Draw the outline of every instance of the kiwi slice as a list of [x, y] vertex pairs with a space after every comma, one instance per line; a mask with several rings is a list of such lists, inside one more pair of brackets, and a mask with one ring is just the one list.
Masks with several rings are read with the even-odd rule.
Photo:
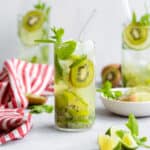
[[30, 32], [33, 32], [39, 29], [40, 29], [44, 22], [44, 15], [42, 11], [36, 10], [32, 10], [34, 11], [29, 11], [23, 18], [23, 28]]
[[[89, 107], [87, 102], [85, 101], [80, 97], [75, 94], [75, 93], [65, 90], [62, 94], [56, 96], [55, 98], [55, 102], [56, 108], [61, 110], [64, 109], [65, 109], [66, 113], [69, 113], [73, 118], [76, 117], [86, 116], [89, 115]], [[57, 111], [59, 111], [58, 109]]]
[[148, 33], [148, 28], [143, 26], [139, 23], [132, 23], [130, 24], [124, 29], [123, 34], [123, 38], [126, 45], [130, 48], [134, 49], [139, 50], [147, 48], [150, 44], [150, 39]]
[[94, 78], [94, 66], [91, 60], [90, 60], [86, 58], [87, 59], [84, 59], [78, 60], [73, 63], [70, 68], [70, 79], [73, 86], [79, 88], [87, 87], [93, 80]]
[[109, 65], [108, 65], [103, 68], [101, 73], [102, 81], [104, 84], [106, 81], [110, 81], [111, 82], [113, 87], [115, 87], [119, 85], [121, 81], [121, 69], [119, 68], [121, 68], [119, 64], [111, 64]]
[[47, 98], [43, 96], [35, 95], [31, 94], [27, 94], [26, 96], [28, 100], [30, 106], [31, 105], [41, 105], [45, 103], [46, 103]]

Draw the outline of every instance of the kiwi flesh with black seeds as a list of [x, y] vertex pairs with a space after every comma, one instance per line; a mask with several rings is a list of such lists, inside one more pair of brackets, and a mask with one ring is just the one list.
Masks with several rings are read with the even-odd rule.
[[27, 30], [29, 32], [33, 32], [39, 29], [40, 29], [44, 22], [44, 13], [42, 11], [36, 10], [32, 10], [34, 11], [29, 11], [23, 18], [22, 23], [23, 21], [23, 28]]
[[148, 27], [144, 26], [143, 26], [139, 23], [132, 23], [128, 25], [127, 25], [124, 30], [123, 33], [123, 40], [124, 42], [129, 48], [137, 50], [141, 50], [146, 48], [150, 46], [150, 40], [149, 31]]
[[65, 92], [64, 90], [61, 94], [57, 95], [56, 94], [55, 101], [56, 110], [60, 109], [59, 110], [65, 109], [66, 113], [68, 113], [73, 117], [85, 116], [89, 115], [89, 106], [88, 106], [89, 104], [84, 100], [80, 97], [74, 93], [70, 91], [65, 90]]
[[72, 85], [77, 88], [82, 88], [86, 87], [91, 84], [94, 78], [94, 65], [92, 61], [86, 58], [87, 59], [82, 59], [81, 61], [77, 60], [77, 62], [75, 61], [70, 67], [70, 80]]

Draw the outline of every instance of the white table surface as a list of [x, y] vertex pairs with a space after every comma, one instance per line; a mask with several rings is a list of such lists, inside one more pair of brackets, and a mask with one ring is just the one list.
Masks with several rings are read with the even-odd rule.
[[[127, 118], [121, 117], [110, 113], [106, 110], [105, 109], [101, 103], [98, 97], [97, 96], [96, 109], [96, 120], [94, 126], [90, 130], [82, 132], [64, 132], [56, 130], [54, 126], [54, 114], [46, 114], [34, 115], [33, 118], [33, 124], [34, 124], [32, 129], [24, 139], [11, 142], [7, 143], [6, 145], [0, 146], [0, 150], [53, 150], [98, 150], [97, 139], [97, 137], [99, 133], [103, 134], [107, 128], [111, 127], [112, 126], [116, 126], [123, 127], [123, 125], [127, 120]], [[149, 137], [149, 141], [150, 139], [150, 118], [140, 118], [138, 119], [140, 126], [140, 133]], [[143, 149], [138, 149], [141, 150]]]

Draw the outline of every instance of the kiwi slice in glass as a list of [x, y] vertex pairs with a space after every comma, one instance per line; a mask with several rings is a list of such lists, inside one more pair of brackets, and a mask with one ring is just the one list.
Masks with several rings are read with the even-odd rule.
[[36, 30], [40, 29], [43, 24], [45, 20], [44, 19], [45, 17], [43, 12], [38, 10], [32, 10], [34, 11], [29, 11], [23, 18], [23, 28], [30, 32], [36, 31]]
[[92, 84], [92, 82], [94, 78], [94, 65], [92, 61], [86, 58], [87, 59], [83, 59], [75, 61], [70, 67], [70, 79], [73, 86], [79, 88], [87, 87], [91, 82]]
[[[65, 90], [62, 94], [56, 96], [55, 102], [56, 106], [56, 109], [60, 109], [61, 111], [63, 109], [73, 117], [78, 117], [85, 116], [89, 115], [89, 106], [87, 102], [85, 101], [80, 97], [74, 93], [70, 91]], [[56, 110], [58, 111], [60, 110], [58, 110]]]
[[130, 24], [126, 27], [125, 28], [123, 32], [123, 38], [126, 45], [130, 48], [134, 49], [139, 50], [147, 48], [150, 44], [150, 39], [148, 33], [148, 28], [149, 27], [143, 26], [139, 23], [132, 23]]

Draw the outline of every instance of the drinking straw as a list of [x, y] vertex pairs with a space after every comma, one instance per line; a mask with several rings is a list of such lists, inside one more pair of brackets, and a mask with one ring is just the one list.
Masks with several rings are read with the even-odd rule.
[[125, 13], [127, 16], [127, 21], [130, 21], [132, 17], [132, 13], [129, 5], [129, 0], [122, 0], [123, 4], [123, 6]]
[[81, 38], [86, 29], [91, 21], [94, 17], [96, 13], [96, 9], [92, 10], [92, 11], [84, 24], [81, 29], [78, 36], [78, 39], [81, 40]]

